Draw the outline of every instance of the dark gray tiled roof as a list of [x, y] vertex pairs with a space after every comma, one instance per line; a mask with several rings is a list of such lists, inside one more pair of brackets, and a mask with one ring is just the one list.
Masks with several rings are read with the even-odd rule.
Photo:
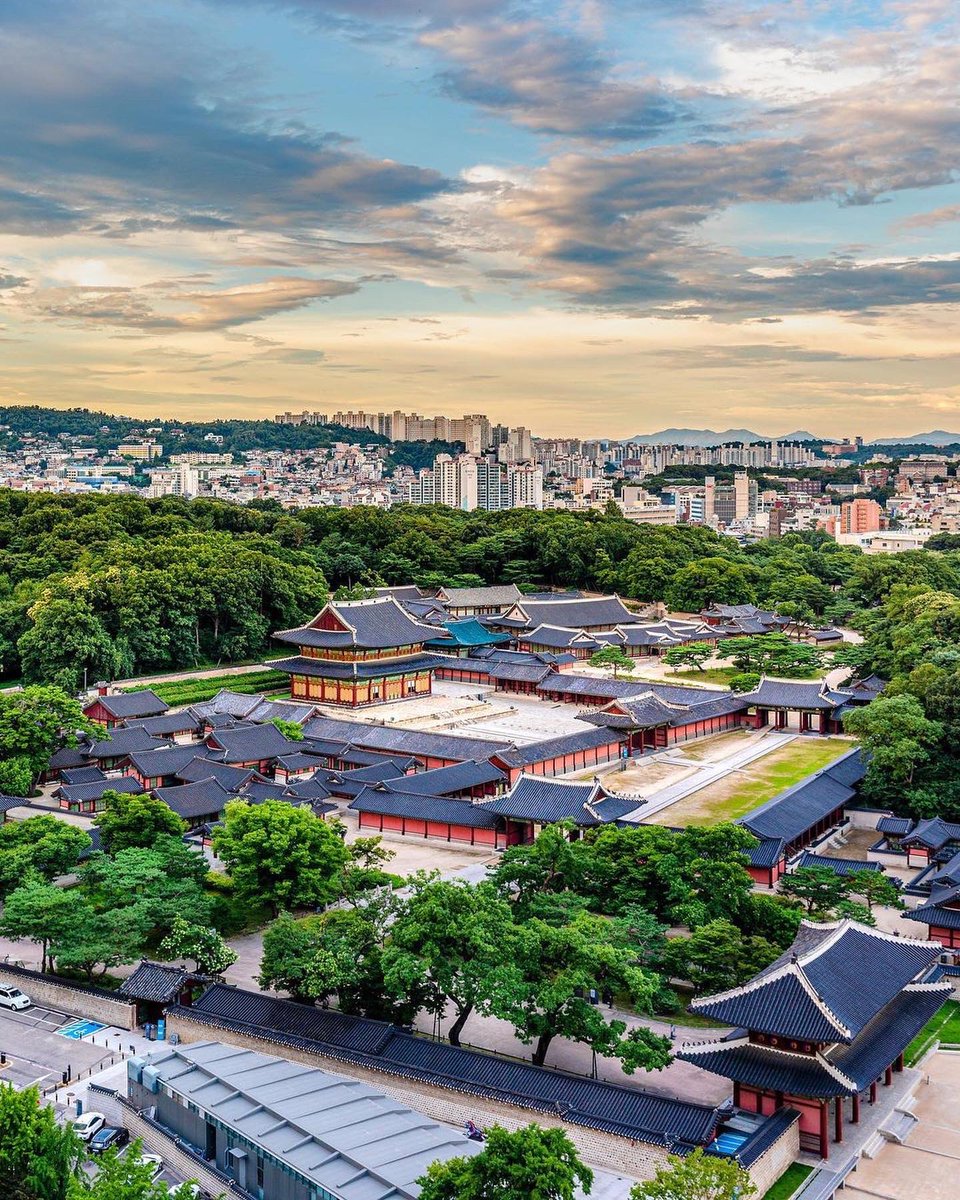
[[169, 712], [155, 717], [131, 719], [125, 722], [126, 728], [139, 728], [155, 736], [173, 735], [198, 730], [201, 722], [189, 710], [178, 712]]
[[531, 645], [544, 646], [559, 649], [566, 649], [575, 644], [596, 650], [599, 644], [596, 638], [575, 628], [566, 628], [542, 624], [527, 634], [523, 634], [522, 641]]
[[402, 729], [356, 721], [322, 717], [309, 721], [303, 729], [307, 737], [332, 738], [343, 737], [352, 747], [386, 753], [464, 761], [488, 756], [496, 751], [507, 748], [512, 744], [501, 740], [491, 740], [457, 735]]
[[450, 665], [451, 661], [449, 656], [425, 653], [416, 653], [394, 658], [375, 659], [356, 662], [324, 660], [302, 656], [272, 661], [270, 665], [271, 669], [290, 674], [319, 678], [352, 680], [377, 679], [418, 671], [431, 670]]
[[100, 703], [115, 719], [122, 720], [138, 717], [147, 717], [165, 713], [169, 706], [151, 690], [145, 689], [133, 692], [112, 694], [96, 697], [90, 704]]
[[365, 787], [348, 806], [355, 811], [478, 828], [502, 828], [505, 820], [482, 804], [472, 804], [468, 801], [451, 799], [381, 787]]
[[636, 809], [643, 802], [635, 798], [620, 797], [609, 793], [598, 783], [561, 781], [532, 775], [522, 775], [508, 794], [483, 803], [483, 808], [514, 819], [546, 824], [570, 819], [580, 826], [590, 827], [617, 820]]
[[756, 846], [747, 851], [750, 866], [761, 868], [773, 868], [785, 855], [785, 844], [782, 838], [761, 838]]
[[332, 613], [348, 628], [343, 632], [321, 629], [312, 624], [295, 629], [279, 631], [273, 635], [278, 640], [302, 646], [328, 647], [349, 646], [373, 649], [416, 645], [434, 635], [435, 631], [416, 622], [393, 597], [384, 597], [350, 602], [331, 602], [323, 611]]
[[154, 737], [145, 731], [137, 728], [121, 728], [113, 730], [110, 739], [96, 742], [86, 750], [87, 757], [99, 760], [107, 760], [121, 758], [133, 752], [139, 752], [167, 748], [170, 744], [168, 740]]
[[939, 850], [951, 842], [960, 841], [960, 823], [945, 822], [940, 818], [933, 818], [918, 822], [915, 828], [901, 840], [904, 845], [919, 845], [932, 850]]
[[823, 1054], [811, 1056], [788, 1053], [776, 1048], [751, 1044], [743, 1038], [683, 1047], [676, 1057], [730, 1079], [752, 1086], [801, 1096], [828, 1098], [862, 1091], [884, 1071], [939, 1009], [952, 990], [948, 983], [906, 990], [891, 1000], [852, 1045], [842, 1045]]
[[139, 794], [144, 791], [138, 780], [126, 775], [119, 778], [105, 778], [93, 782], [68, 785], [64, 784], [55, 790], [54, 797], [62, 796], [72, 802], [79, 802], [100, 799], [106, 791], [115, 791], [122, 794]]
[[559, 1114], [568, 1122], [662, 1145], [684, 1143], [689, 1146], [707, 1144], [719, 1123], [715, 1108], [687, 1103], [629, 1087], [580, 1078], [411, 1035], [397, 1027], [214, 984], [192, 1009], [179, 1011], [214, 1028], [245, 1030], [281, 1045], [295, 1046], [441, 1088], [498, 1100], [536, 1112]]
[[186, 984], [192, 980], [204, 978], [192, 974], [181, 968], [162, 965], [144, 960], [118, 989], [118, 994], [128, 998], [149, 1001], [162, 1004], [170, 1003], [178, 999]]
[[910, 818], [891, 816], [884, 816], [877, 822], [877, 830], [882, 833], [895, 836], [903, 836], [907, 834], [912, 830], [915, 822]]
[[694, 1000], [690, 1008], [731, 1026], [801, 1039], [850, 1042], [911, 982], [923, 973], [938, 958], [938, 945], [899, 938], [844, 920], [817, 930], [818, 943], [807, 949], [804, 938], [746, 985], [717, 995]]
[[197, 757], [222, 760], [222, 751], [213, 751], [202, 745], [173, 745], [165, 742], [161, 748], [135, 752], [130, 755], [130, 762], [144, 778], [159, 778], [176, 775]]
[[758, 837], [779, 837], [789, 843], [797, 840], [810, 829], [852, 799], [856, 792], [843, 779], [861, 777], [863, 766], [858, 749], [853, 749], [832, 764], [781, 793], [738, 820]]
[[800, 709], [812, 711], [828, 711], [836, 707], [836, 702], [830, 699], [825, 690], [825, 686], [821, 681], [799, 682], [764, 677], [753, 692], [743, 694], [750, 704], [762, 707]]
[[526, 626], [531, 629], [544, 624], [578, 629], [594, 626], [614, 626], [635, 623], [635, 617], [616, 595], [584, 599], [541, 601], [520, 600], [513, 611], [526, 618]]
[[389, 786], [414, 794], [441, 796], [452, 796], [475, 787], [505, 782], [506, 775], [488, 760], [471, 760], [402, 777], [402, 782], [389, 782]]
[[227, 791], [215, 778], [211, 777], [190, 783], [154, 789], [152, 794], [160, 799], [182, 818], [190, 820], [202, 817], [216, 817], [222, 812], [225, 806], [235, 795]]
[[494, 757], [500, 762], [511, 767], [520, 767], [532, 765], [557, 757], [624, 741], [623, 735], [617, 731], [604, 728], [591, 728], [578, 732], [564, 735], [514, 748], [496, 751]]
[[[381, 756], [376, 763], [350, 771], [332, 771], [322, 768], [315, 772], [313, 778], [321, 783], [331, 795], [346, 797], [356, 796], [361, 791], [372, 783], [397, 780], [406, 776], [402, 766], [394, 760], [386, 759]], [[290, 785], [299, 788], [301, 783]]]
[[505, 609], [523, 598], [520, 591], [514, 584], [466, 588], [442, 588], [438, 598], [452, 608], [463, 607], [491, 607], [495, 606]]
[[211, 734], [208, 743], [212, 748], [223, 750], [223, 761], [238, 763], [258, 761], [274, 758], [299, 751], [300, 743], [287, 738], [276, 726], [268, 723], [263, 725], [244, 725], [225, 730], [218, 730]]
[[[252, 768], [231, 766], [209, 758], [197, 756], [174, 772], [175, 778], [184, 783], [192, 783], [204, 779], [215, 778], [228, 792], [234, 792], [250, 781], [259, 781], [263, 779]], [[202, 746], [194, 749], [203, 750]]]
[[797, 869], [827, 869], [840, 876], [848, 876], [863, 872], [882, 872], [883, 868], [881, 864], [875, 862], [823, 856], [805, 851], [795, 864]]
[[63, 784], [78, 784], [98, 782], [106, 777], [103, 771], [93, 766], [86, 766], [61, 770], [60, 778]]
[[553, 668], [547, 664], [537, 663], [492, 662], [484, 666], [490, 681], [539, 683], [546, 675], [553, 673]]

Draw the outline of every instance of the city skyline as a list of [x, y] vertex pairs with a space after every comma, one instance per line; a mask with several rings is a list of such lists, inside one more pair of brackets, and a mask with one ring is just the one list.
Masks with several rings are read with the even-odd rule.
[[466, 0], [425, 7], [408, 0], [150, 0], [141, 6], [7, 3], [0, 29], [0, 402], [88, 407], [149, 418], [269, 417], [282, 410], [401, 409], [453, 415], [471, 411], [548, 436], [623, 438], [675, 426], [881, 437], [960, 427], [956, 290], [960, 282], [956, 14], [944, 0], [858, 4], [587, 0], [559, 5]]

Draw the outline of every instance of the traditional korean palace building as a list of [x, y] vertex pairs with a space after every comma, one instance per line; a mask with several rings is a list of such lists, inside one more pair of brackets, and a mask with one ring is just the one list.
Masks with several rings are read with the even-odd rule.
[[676, 1057], [733, 1080], [736, 1107], [770, 1115], [786, 1107], [800, 1112], [800, 1146], [828, 1159], [831, 1139], [842, 1143], [845, 1123], [859, 1123], [862, 1097], [874, 1104], [880, 1082], [891, 1085], [894, 1071], [903, 1070], [903, 1050], [952, 993], [951, 983], [925, 982], [940, 953], [937, 944], [899, 937], [846, 920], [829, 924], [803, 922], [791, 948], [745, 985], [691, 1002], [691, 1010], [735, 1028], [721, 1041], [685, 1045]]
[[371, 705], [431, 693], [432, 673], [438, 664], [437, 656], [424, 651], [424, 644], [438, 634], [437, 628], [416, 622], [393, 596], [348, 602], [331, 602], [306, 626], [275, 633], [276, 639], [299, 647], [299, 656], [272, 663], [273, 668], [291, 675], [291, 698], [352, 707]]

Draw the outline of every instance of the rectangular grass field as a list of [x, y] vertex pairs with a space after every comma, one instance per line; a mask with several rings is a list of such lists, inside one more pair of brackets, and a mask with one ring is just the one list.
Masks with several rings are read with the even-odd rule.
[[828, 765], [853, 748], [853, 742], [839, 738], [803, 736], [795, 740], [692, 794], [663, 810], [658, 819], [672, 825], [706, 826], [737, 819], [771, 798]]

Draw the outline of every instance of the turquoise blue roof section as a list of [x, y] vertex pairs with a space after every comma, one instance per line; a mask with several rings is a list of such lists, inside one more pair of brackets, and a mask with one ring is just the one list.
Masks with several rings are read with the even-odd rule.
[[473, 617], [445, 622], [443, 628], [449, 636], [430, 639], [424, 644], [433, 648], [450, 646], [452, 640], [459, 646], [480, 646], [504, 644], [509, 643], [510, 635], [496, 632], [486, 627]]

